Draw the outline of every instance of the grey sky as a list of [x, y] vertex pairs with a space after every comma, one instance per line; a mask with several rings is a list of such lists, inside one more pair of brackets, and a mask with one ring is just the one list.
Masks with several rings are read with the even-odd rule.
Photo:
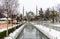
[[[25, 13], [27, 11], [31, 11], [36, 12], [36, 4], [38, 9], [43, 8], [45, 10], [47, 8], [48, 8], [58, 5], [56, 4], [60, 4], [60, 0], [18, 0], [19, 4], [19, 9], [17, 10], [21, 13], [22, 13], [22, 9], [24, 4]], [[0, 6], [1, 4], [1, 0], [0, 1]]]
[[60, 0], [19, 0], [20, 6], [19, 5], [20, 9], [19, 10], [22, 14], [22, 7], [24, 4], [25, 10], [26, 11], [30, 11], [30, 10], [34, 12], [35, 12], [36, 4], [38, 7], [38, 9], [41, 8], [45, 9], [50, 7], [57, 6], [55, 5], [60, 4]]

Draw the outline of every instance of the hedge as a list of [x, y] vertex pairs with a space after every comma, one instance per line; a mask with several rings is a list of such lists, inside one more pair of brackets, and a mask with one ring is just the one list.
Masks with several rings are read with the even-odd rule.
[[[19, 28], [22, 24], [20, 25], [15, 27], [8, 30], [8, 34], [12, 33], [14, 30]], [[6, 33], [7, 29], [6, 31], [0, 32], [0, 38], [6, 37]]]

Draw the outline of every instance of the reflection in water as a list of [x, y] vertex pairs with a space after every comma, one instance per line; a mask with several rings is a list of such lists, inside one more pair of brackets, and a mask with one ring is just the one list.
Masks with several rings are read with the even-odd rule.
[[21, 33], [17, 38], [18, 39], [48, 39], [45, 35], [35, 28], [30, 24], [26, 25], [26, 26]]

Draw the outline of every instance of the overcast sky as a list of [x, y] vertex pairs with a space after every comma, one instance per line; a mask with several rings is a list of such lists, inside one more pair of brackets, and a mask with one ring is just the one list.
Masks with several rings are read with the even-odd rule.
[[25, 10], [26, 11], [31, 11], [35, 12], [36, 4], [39, 10], [39, 8], [41, 8], [45, 9], [50, 7], [57, 6], [55, 5], [60, 4], [60, 0], [19, 0], [20, 6], [19, 5], [20, 9], [19, 10], [22, 14], [22, 7], [24, 4]]
[[[36, 12], [36, 4], [38, 9], [43, 8], [45, 10], [47, 8], [54, 7], [52, 6], [57, 6], [57, 4], [60, 4], [60, 0], [18, 0], [19, 4], [19, 9], [18, 9], [21, 14], [22, 12], [23, 5], [26, 13], [27, 10], [27, 12], [31, 11]], [[1, 4], [1, 0], [0, 1], [0, 6]]]

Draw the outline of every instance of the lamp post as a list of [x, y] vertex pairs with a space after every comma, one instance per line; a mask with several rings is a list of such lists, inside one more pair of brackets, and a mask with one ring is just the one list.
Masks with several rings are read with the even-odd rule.
[[8, 15], [9, 9], [8, 11], [9, 5], [8, 4], [8, 0], [6, 0], [5, 4], [6, 2], [6, 6], [7, 18], [6, 16], [7, 20], [7, 28], [6, 35], [8, 38]]
[[23, 17], [24, 15], [24, 5], [23, 7]]
[[8, 36], [8, 16], [7, 19], [7, 27], [6, 36]]
[[7, 28], [6, 35], [8, 38], [8, 9], [6, 9], [7, 13], [7, 18], [6, 16], [7, 20]]
[[36, 15], [37, 17], [37, 12], [38, 8], [37, 10], [37, 4], [36, 7]]
[[26, 15], [27, 21], [28, 23], [28, 13], [26, 11]]

